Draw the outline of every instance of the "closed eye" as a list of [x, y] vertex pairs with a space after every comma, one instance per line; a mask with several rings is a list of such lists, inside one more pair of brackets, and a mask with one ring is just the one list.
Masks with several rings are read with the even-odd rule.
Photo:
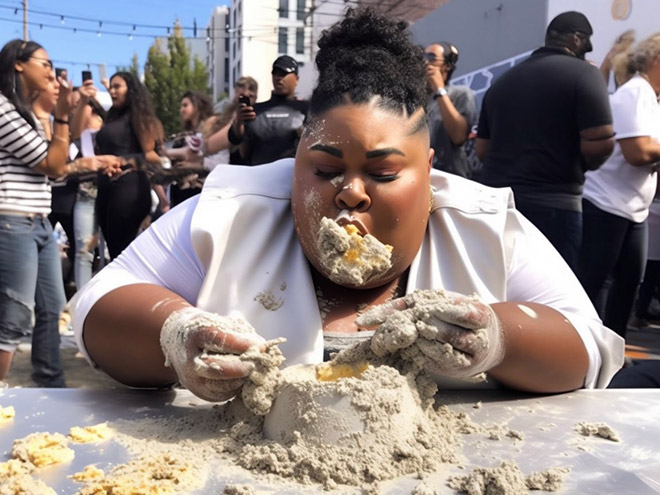
[[317, 169], [316, 169], [314, 173], [317, 177], [324, 179], [332, 179], [340, 175], [340, 172], [328, 172]]
[[383, 175], [377, 174], [369, 174], [370, 177], [374, 180], [378, 182], [391, 182], [399, 178], [398, 174], [387, 174]]

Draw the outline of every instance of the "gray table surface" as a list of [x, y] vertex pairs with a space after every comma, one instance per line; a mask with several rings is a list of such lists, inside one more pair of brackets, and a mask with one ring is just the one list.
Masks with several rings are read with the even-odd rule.
[[[438, 402], [448, 404], [451, 409], [468, 413], [474, 421], [483, 424], [498, 423], [525, 434], [525, 440], [519, 441], [508, 438], [496, 441], [488, 440], [482, 435], [462, 435], [465, 470], [452, 466], [428, 478], [427, 484], [437, 487], [439, 493], [453, 493], [444, 483], [450, 474], [466, 474], [471, 467], [482, 466], [486, 467], [497, 466], [504, 460], [511, 459], [517, 462], [524, 474], [553, 467], [565, 466], [572, 468], [561, 493], [588, 495], [621, 494], [660, 494], [660, 390], [585, 390], [554, 396], [532, 396], [490, 390], [486, 391], [455, 391], [438, 393]], [[35, 432], [47, 431], [67, 434], [71, 426], [82, 426], [120, 419], [136, 419], [165, 415], [183, 415], [193, 407], [212, 407], [185, 391], [147, 392], [127, 390], [53, 389], [6, 389], [0, 393], [0, 406], [15, 406], [16, 414], [14, 421], [0, 427], [0, 448], [3, 460], [8, 460], [13, 440]], [[101, 468], [128, 460], [128, 454], [116, 443], [106, 442], [102, 444], [75, 445], [76, 457], [69, 465], [50, 468], [37, 474], [60, 494], [71, 495], [81, 487], [66, 477], [91, 463], [98, 463]], [[213, 476], [198, 494], [217, 495], [228, 482], [250, 483], [267, 493], [326, 493], [319, 487], [287, 489], [267, 487], [246, 472], [242, 479], [222, 479], [222, 475]], [[573, 430], [578, 421], [606, 422], [621, 435], [623, 441], [616, 443], [597, 437], [583, 437]], [[414, 476], [383, 483], [380, 490], [384, 494], [409, 494], [419, 482]], [[335, 493], [360, 493], [343, 487]]]

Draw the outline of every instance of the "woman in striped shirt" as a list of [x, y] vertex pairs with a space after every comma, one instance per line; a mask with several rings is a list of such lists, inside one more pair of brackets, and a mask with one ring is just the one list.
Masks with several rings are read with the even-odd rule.
[[0, 364], [0, 380], [4, 380], [9, 370], [14, 351], [21, 338], [30, 332], [34, 323], [33, 346], [50, 349], [48, 356], [34, 364], [33, 380], [40, 386], [61, 386], [65, 384], [59, 357], [58, 326], [59, 314], [65, 303], [59, 254], [47, 216], [50, 211], [51, 193], [48, 179], [79, 171], [105, 169], [111, 174], [121, 166], [117, 158], [103, 161], [67, 163], [69, 143], [68, 121], [71, 87], [64, 79], [59, 79], [59, 95], [55, 106], [51, 143], [44, 139], [43, 128], [31, 112], [31, 104], [41, 92], [48, 91], [54, 77], [53, 67], [46, 51], [37, 43], [14, 40], [7, 43], [0, 52]]

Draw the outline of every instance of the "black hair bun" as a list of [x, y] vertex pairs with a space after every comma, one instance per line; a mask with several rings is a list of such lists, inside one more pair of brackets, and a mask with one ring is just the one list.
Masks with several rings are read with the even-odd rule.
[[382, 97], [382, 105], [393, 110], [405, 109], [410, 114], [427, 103], [426, 82], [426, 69], [421, 48], [413, 44], [407, 22], [383, 16], [372, 8], [348, 9], [345, 18], [324, 32], [318, 42], [319, 50], [316, 57], [316, 64], [319, 71], [319, 80], [311, 100], [311, 114], [318, 114], [346, 102], [345, 95], [355, 104], [366, 103], [376, 96]]

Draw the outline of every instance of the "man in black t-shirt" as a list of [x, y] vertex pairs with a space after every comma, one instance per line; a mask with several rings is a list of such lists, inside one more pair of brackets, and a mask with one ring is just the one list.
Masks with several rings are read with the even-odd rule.
[[488, 185], [499, 187], [509, 186], [513, 189], [517, 208], [545, 234], [571, 267], [575, 268], [582, 232], [581, 198], [585, 171], [598, 168], [614, 149], [614, 135], [607, 89], [599, 70], [584, 60], [585, 54], [592, 50], [590, 39], [593, 32], [587, 17], [577, 12], [565, 12], [554, 18], [547, 28], [545, 46], [535, 51], [528, 59], [506, 72], [493, 84], [484, 97], [478, 128], [477, 154], [484, 163], [481, 181]]
[[273, 92], [270, 100], [251, 106], [241, 103], [237, 113], [237, 117], [228, 134], [229, 141], [234, 144], [241, 143], [240, 152], [247, 165], [255, 165], [267, 163], [283, 158], [295, 156], [297, 145], [308, 108], [308, 102], [296, 99], [294, 95], [298, 82], [298, 63], [291, 57], [284, 55], [277, 58], [273, 64], [272, 72]]

